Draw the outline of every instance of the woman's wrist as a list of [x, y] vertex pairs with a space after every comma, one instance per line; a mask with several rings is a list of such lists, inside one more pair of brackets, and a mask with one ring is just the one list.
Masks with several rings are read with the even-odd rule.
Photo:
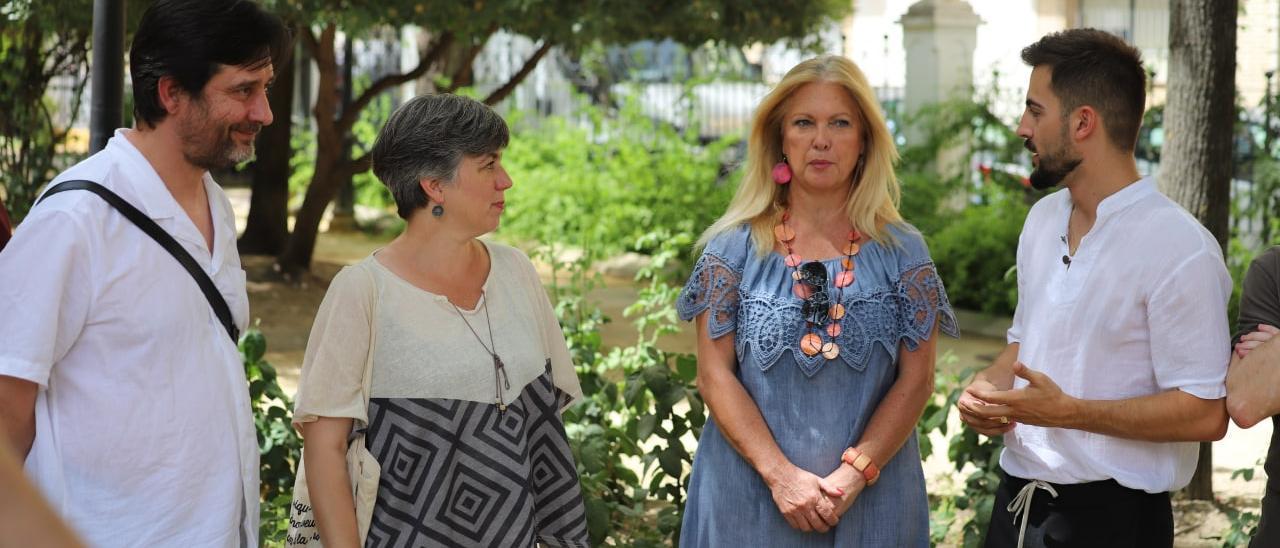
[[844, 464], [850, 466], [861, 475], [866, 480], [867, 486], [874, 485], [879, 478], [880, 470], [874, 461], [867, 455], [855, 447], [849, 447], [844, 452], [841, 458]]
[[783, 457], [772, 461], [767, 464], [762, 466], [757, 470], [765, 484], [771, 488], [777, 483], [787, 476], [790, 470], [793, 465]]
[[867, 483], [864, 475], [850, 464], [842, 461], [840, 468], [847, 477], [847, 492], [851, 489], [859, 490], [866, 487]]

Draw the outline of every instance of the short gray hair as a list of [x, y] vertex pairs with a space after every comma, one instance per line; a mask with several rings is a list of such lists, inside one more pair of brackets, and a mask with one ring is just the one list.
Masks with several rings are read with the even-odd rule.
[[486, 105], [476, 100], [451, 94], [429, 94], [415, 97], [395, 110], [380, 131], [371, 153], [373, 173], [389, 188], [396, 203], [399, 216], [407, 220], [416, 210], [426, 207], [428, 199], [420, 184], [421, 179], [434, 179], [451, 184], [463, 156], [478, 156], [496, 152], [506, 147], [509, 141], [509, 131], [504, 120]]

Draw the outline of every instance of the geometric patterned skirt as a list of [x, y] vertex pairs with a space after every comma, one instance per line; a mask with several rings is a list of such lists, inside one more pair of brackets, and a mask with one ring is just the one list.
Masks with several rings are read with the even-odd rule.
[[578, 548], [589, 546], [584, 506], [576, 470], [559, 411], [566, 396], [552, 383], [548, 360], [546, 372], [528, 384], [503, 413], [494, 404], [441, 398], [373, 398], [369, 405], [368, 448], [381, 465], [381, 476], [366, 547], [531, 547], [537, 544]]

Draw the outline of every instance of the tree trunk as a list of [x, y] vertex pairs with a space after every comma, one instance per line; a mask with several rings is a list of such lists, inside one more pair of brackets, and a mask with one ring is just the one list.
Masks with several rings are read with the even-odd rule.
[[292, 116], [294, 93], [295, 55], [290, 55], [276, 71], [276, 79], [269, 96], [274, 122], [262, 130], [258, 139], [256, 151], [257, 157], [251, 168], [251, 201], [245, 230], [238, 241], [239, 252], [243, 255], [276, 255], [284, 250], [289, 234], [287, 225], [289, 192], [288, 183], [290, 172]]
[[[355, 200], [353, 173], [350, 173], [337, 182], [338, 190], [328, 228], [329, 232], [353, 232], [358, 230], [354, 212]], [[349, 35], [344, 42], [343, 67], [341, 86], [341, 112], [346, 113], [352, 106], [355, 82], [354, 77], [354, 37]], [[342, 145], [340, 156], [343, 160], [350, 159], [354, 138], [350, 130], [342, 132]]]
[[283, 252], [277, 260], [278, 269], [288, 278], [294, 278], [309, 270], [319, 226], [324, 211], [336, 193], [336, 169], [344, 159], [340, 157], [341, 139], [335, 118], [338, 98], [336, 92], [337, 67], [335, 51], [336, 26], [330, 22], [317, 37], [310, 29], [302, 28], [299, 35], [310, 52], [318, 72], [317, 92], [313, 111], [315, 124], [316, 146], [316, 159], [312, 178], [308, 185], [303, 203], [295, 218], [294, 229]]
[[458, 89], [474, 85], [474, 61], [482, 51], [492, 35], [497, 31], [498, 27], [496, 21], [488, 28], [486, 32], [472, 39], [470, 47], [466, 49], [459, 47], [446, 63], [444, 69], [449, 76], [449, 83], [446, 92], [453, 93]]
[[[341, 174], [336, 171], [338, 161], [332, 160], [327, 161], [318, 159], [315, 172], [309, 184], [305, 199], [295, 218], [295, 228], [289, 239], [284, 252], [276, 262], [281, 273], [288, 279], [295, 280], [309, 269], [312, 260], [320, 222], [327, 207], [334, 197]], [[337, 158], [338, 147], [330, 147], [330, 158]], [[325, 147], [317, 146], [317, 155], [325, 154]]]
[[[1198, 218], [1215, 237], [1224, 250], [1229, 236], [1229, 201], [1232, 166], [1232, 134], [1234, 122], [1234, 94], [1237, 0], [1172, 0], [1170, 18], [1169, 91], [1165, 117], [1166, 140], [1160, 172], [1160, 186], [1162, 191]], [[1201, 443], [1197, 471], [1186, 491], [1192, 500], [1212, 500], [1212, 452], [1210, 443]]]

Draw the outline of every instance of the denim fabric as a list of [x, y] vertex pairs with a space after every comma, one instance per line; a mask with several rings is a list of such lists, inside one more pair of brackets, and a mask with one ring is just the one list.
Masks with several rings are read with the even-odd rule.
[[[840, 355], [836, 360], [805, 356], [797, 344], [803, 331], [799, 299], [793, 296], [790, 270], [776, 252], [760, 258], [755, 252], [746, 226], [716, 237], [708, 244], [676, 306], [685, 321], [709, 310], [709, 335], [716, 339], [733, 331], [738, 361], [736, 375], [759, 408], [777, 444], [792, 463], [822, 477], [838, 467], [843, 450], [857, 442], [875, 409], [896, 379], [899, 346], [913, 349], [930, 336], [934, 325], [949, 335], [958, 336], [956, 321], [921, 236], [906, 224], [889, 227], [893, 244], [867, 243], [855, 258], [855, 283], [845, 289], [842, 301], [848, 312], [841, 322]], [[833, 546], [884, 547], [928, 546], [928, 508], [917, 440], [913, 434], [891, 461], [882, 464], [880, 482], [864, 491], [833, 530], [825, 534], [798, 532], [785, 522], [762, 479], [725, 440], [713, 418], [703, 431], [694, 462], [680, 545], [688, 547], [756, 546]], [[839, 258], [823, 261], [832, 280], [841, 269]]]

